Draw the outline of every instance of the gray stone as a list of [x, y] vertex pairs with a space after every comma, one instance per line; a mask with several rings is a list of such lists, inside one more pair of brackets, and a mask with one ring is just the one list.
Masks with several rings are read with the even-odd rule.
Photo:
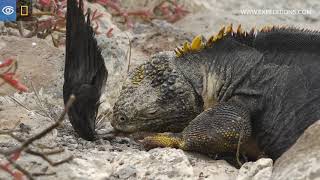
[[193, 167], [194, 177], [196, 179], [208, 179], [229, 180], [235, 180], [237, 176], [238, 172], [238, 169], [237, 169], [226, 162], [227, 161], [221, 160], [214, 160], [204, 155], [202, 155], [194, 153], [188, 153], [189, 157], [188, 155], [189, 160]]
[[273, 180], [316, 180], [320, 179], [320, 143], [319, 139], [320, 135], [320, 121], [317, 121], [304, 132], [304, 133], [291, 148], [280, 157], [275, 163], [274, 167], [274, 171], [272, 177]]
[[272, 159], [266, 158], [262, 158], [254, 162], [248, 162], [242, 165], [242, 166], [239, 171], [239, 173], [237, 177], [237, 180], [268, 180], [271, 178], [272, 172], [273, 163]]
[[115, 158], [111, 165], [114, 169], [112, 176], [113, 178], [126, 179], [169, 179], [167, 178], [176, 179], [193, 179], [192, 177], [194, 176], [193, 169], [187, 157], [182, 150], [173, 149], [169, 148], [159, 148], [148, 151], [148, 152], [135, 150], [124, 152], [120, 155]]

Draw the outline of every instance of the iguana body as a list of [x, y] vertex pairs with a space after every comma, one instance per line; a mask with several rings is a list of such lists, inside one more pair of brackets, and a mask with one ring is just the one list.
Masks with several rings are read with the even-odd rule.
[[154, 56], [147, 62], [136, 69], [125, 82], [119, 98], [114, 107], [114, 118], [111, 123], [115, 129], [127, 132], [145, 131], [160, 132], [174, 132], [159, 134], [145, 138], [144, 145], [151, 147], [173, 147], [206, 153], [217, 153], [236, 152], [240, 141], [244, 153], [254, 156], [251, 151], [255, 143], [259, 151], [274, 159], [278, 157], [292, 145], [308, 126], [320, 118], [319, 106], [320, 102], [320, 33], [290, 28], [270, 28], [259, 31], [243, 32], [240, 26], [235, 33], [230, 25], [205, 42], [199, 36], [194, 39], [192, 43], [185, 43], [182, 47], [175, 50], [177, 56], [169, 53], [161, 53]]

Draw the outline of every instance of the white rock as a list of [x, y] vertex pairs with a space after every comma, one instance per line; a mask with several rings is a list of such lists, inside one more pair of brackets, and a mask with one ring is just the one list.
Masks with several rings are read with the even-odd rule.
[[115, 158], [112, 164], [113, 168], [113, 173], [111, 177], [117, 179], [170, 179], [193, 179], [194, 174], [193, 169], [187, 157], [182, 150], [173, 149], [169, 148], [158, 148], [148, 151], [150, 152], [140, 151], [132, 151], [123, 153]]
[[286, 152], [278, 159], [276, 161], [274, 167], [274, 171], [272, 176], [272, 180], [320, 180], [320, 144], [319, 140], [320, 132], [320, 121], [317, 121], [307, 129], [306, 129], [304, 133], [290, 149]]
[[221, 160], [214, 160], [204, 155], [197, 154], [193, 153], [187, 153], [189, 154], [193, 154], [189, 156], [189, 159], [193, 167], [194, 174], [196, 179], [207, 179], [228, 180], [235, 180], [237, 176], [238, 172], [238, 169], [237, 169], [226, 162], [227, 161]]
[[271, 178], [272, 172], [273, 163], [272, 159], [266, 158], [262, 158], [255, 162], [248, 162], [246, 163], [240, 168], [237, 180], [268, 180]]

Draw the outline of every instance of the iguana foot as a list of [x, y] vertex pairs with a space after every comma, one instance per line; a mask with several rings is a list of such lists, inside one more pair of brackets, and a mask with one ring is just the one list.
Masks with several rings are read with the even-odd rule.
[[194, 119], [190, 123], [181, 133], [160, 133], [148, 136], [141, 141], [146, 149], [150, 149], [158, 147], [168, 147], [177, 148], [185, 150], [193, 150], [208, 153], [213, 153], [236, 152], [238, 148], [239, 143], [242, 144], [247, 141], [251, 134], [251, 130], [250, 117], [249, 113], [245, 107], [243, 107], [234, 101], [232, 101], [225, 103], [221, 103], [215, 107], [207, 110], [203, 112]]
[[158, 147], [168, 147], [175, 148], [184, 149], [185, 144], [181, 134], [179, 133], [157, 133], [157, 134], [145, 137], [144, 139], [140, 141], [144, 147], [144, 148], [148, 150], [151, 149]]

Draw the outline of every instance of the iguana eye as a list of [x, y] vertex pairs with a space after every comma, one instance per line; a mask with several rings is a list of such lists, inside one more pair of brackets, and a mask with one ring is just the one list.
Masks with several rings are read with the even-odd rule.
[[123, 122], [124, 120], [125, 122], [125, 118], [121, 116], [120, 116], [119, 120]]

